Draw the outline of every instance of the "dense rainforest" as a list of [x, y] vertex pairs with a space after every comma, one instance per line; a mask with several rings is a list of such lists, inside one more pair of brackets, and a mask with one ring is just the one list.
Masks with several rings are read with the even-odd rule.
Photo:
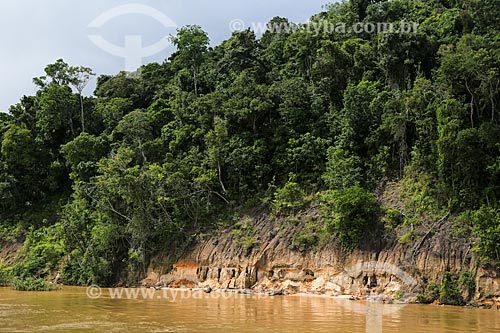
[[[0, 113], [0, 246], [23, 243], [15, 258], [3, 258], [2, 278], [51, 279], [60, 271], [60, 282], [82, 286], [91, 283], [114, 286], [125, 278], [137, 281], [144, 277], [150, 258], [159, 252], [178, 254], [198, 236], [234, 226], [243, 214], [256, 209], [274, 216], [291, 216], [309, 207], [319, 207], [323, 221], [295, 238], [300, 246], [312, 248], [319, 242], [336, 242], [342, 251], [351, 251], [371, 238], [406, 230], [400, 242], [414, 242], [435, 223], [445, 223], [489, 265], [500, 264], [500, 0], [401, 0], [387, 1], [353, 0], [328, 5], [306, 24], [294, 25], [295, 29], [280, 29], [290, 24], [286, 18], [275, 17], [260, 39], [250, 29], [234, 33], [218, 46], [210, 47], [209, 36], [198, 26], [183, 26], [171, 39], [177, 50], [165, 62], [146, 64], [133, 73], [99, 76], [93, 97], [83, 97], [83, 89], [93, 74], [90, 68], [76, 67], [59, 60], [45, 68], [45, 75], [33, 80], [38, 89], [34, 96], [25, 96], [6, 113]], [[417, 32], [393, 32], [313, 31], [312, 26], [352, 25], [357, 22], [408, 22], [418, 24]], [[388, 184], [400, 189], [406, 203], [398, 207], [386, 207], [379, 197]]]

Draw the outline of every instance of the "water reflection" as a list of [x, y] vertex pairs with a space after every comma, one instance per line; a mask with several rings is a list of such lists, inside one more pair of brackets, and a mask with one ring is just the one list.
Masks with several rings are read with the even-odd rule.
[[140, 332], [307, 332], [366, 332], [421, 332], [500, 332], [500, 311], [492, 310], [451, 307], [410, 305], [406, 306], [359, 302], [325, 297], [303, 296], [273, 297], [250, 295], [226, 294], [222, 297], [204, 294], [196, 298], [178, 297], [173, 301], [173, 291], [157, 291], [159, 297], [146, 299], [113, 299], [106, 293], [99, 299], [90, 299], [86, 296], [85, 288], [75, 288], [65, 287], [62, 291], [42, 293], [17, 292], [7, 288], [0, 288], [0, 332]]

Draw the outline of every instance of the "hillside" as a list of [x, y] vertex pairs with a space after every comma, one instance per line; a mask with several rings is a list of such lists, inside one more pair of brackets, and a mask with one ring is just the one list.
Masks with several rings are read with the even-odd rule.
[[[422, 286], [430, 282], [453, 291], [451, 297], [439, 296], [444, 303], [461, 304], [473, 288], [477, 297], [494, 297], [498, 290], [500, 255], [500, 70], [500, 2], [496, 0], [440, 1], [351, 1], [328, 5], [307, 24], [293, 25], [284, 18], [275, 17], [260, 39], [250, 30], [236, 32], [219, 46], [209, 47], [210, 38], [199, 25], [180, 28], [172, 40], [178, 51], [162, 63], [147, 64], [133, 73], [99, 76], [93, 97], [81, 97], [81, 89], [94, 74], [90, 68], [69, 65], [61, 59], [45, 68], [46, 75], [33, 79], [37, 89], [35, 96], [25, 96], [5, 114], [0, 114], [0, 242], [4, 248], [20, 248], [15, 259], [7, 259], [0, 278], [54, 280], [71, 285], [102, 285], [135, 284], [145, 278], [158, 257], [168, 258], [166, 267], [189, 254], [199, 241], [228, 231], [242, 236], [230, 246], [236, 259], [266, 243], [283, 239], [290, 262], [299, 255], [318, 257], [317, 270], [344, 260], [342, 267], [361, 258], [371, 260], [385, 252], [393, 265], [414, 263]], [[417, 31], [370, 31], [366, 28], [386, 25], [415, 27]], [[273, 225], [284, 220], [294, 228], [280, 227], [272, 238], [263, 219]], [[227, 262], [214, 259], [209, 265], [234, 265], [229, 257]], [[365, 27], [364, 31], [330, 28], [340, 27]], [[483, 286], [482, 271], [490, 278], [488, 287]], [[259, 246], [253, 236], [267, 237]]]

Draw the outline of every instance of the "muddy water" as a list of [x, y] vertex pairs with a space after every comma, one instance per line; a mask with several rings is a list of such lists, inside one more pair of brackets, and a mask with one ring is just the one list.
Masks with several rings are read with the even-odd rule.
[[19, 292], [6, 288], [0, 288], [0, 332], [239, 332], [436, 332], [500, 332], [500, 310], [425, 305], [386, 305], [375, 303], [365, 303], [327, 297], [301, 296], [273, 297], [258, 295], [246, 295], [230, 293], [210, 293], [169, 290], [150, 291], [136, 295], [114, 295], [108, 290], [92, 291], [88, 297], [86, 288], [65, 287], [61, 290], [53, 292]]

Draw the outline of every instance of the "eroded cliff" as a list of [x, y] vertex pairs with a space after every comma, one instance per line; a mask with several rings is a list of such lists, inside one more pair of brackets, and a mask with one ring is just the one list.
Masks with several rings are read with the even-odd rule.
[[479, 259], [470, 249], [470, 244], [463, 243], [445, 227], [437, 227], [408, 244], [401, 242], [399, 238], [384, 236], [347, 254], [340, 250], [335, 239], [319, 241], [319, 245], [306, 249], [296, 245], [296, 236], [302, 234], [309, 221], [320, 219], [317, 213], [310, 211], [292, 219], [271, 218], [266, 214], [256, 214], [256, 218], [246, 217], [238, 229], [228, 229], [210, 236], [198, 237], [194, 245], [172, 266], [162, 265], [160, 259], [156, 259], [143, 283], [177, 287], [206, 287], [228, 289], [248, 289], [289, 293], [304, 292], [336, 295], [347, 294], [362, 296], [377, 294], [391, 298], [424, 293], [430, 284], [441, 285], [445, 272], [452, 272], [457, 276], [467, 271], [473, 279], [469, 282], [470, 290], [461, 290], [464, 298], [474, 302], [500, 296], [500, 275], [494, 267], [486, 267], [480, 264]]

